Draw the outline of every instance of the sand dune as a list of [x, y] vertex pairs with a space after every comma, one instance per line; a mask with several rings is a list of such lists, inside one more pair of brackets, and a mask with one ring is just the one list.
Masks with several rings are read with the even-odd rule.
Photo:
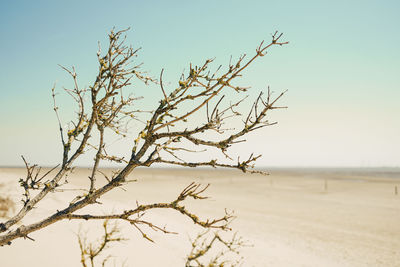
[[[100, 210], [122, 210], [136, 205], [136, 200], [142, 203], [173, 200], [182, 189], [192, 181], [212, 184], [207, 193], [211, 198], [207, 200], [188, 202], [187, 208], [197, 212], [202, 218], [221, 216], [225, 208], [234, 210], [237, 218], [232, 224], [233, 228], [254, 246], [244, 248], [241, 254], [245, 257], [243, 266], [400, 266], [400, 195], [395, 195], [395, 186], [400, 187], [400, 177], [399, 172], [343, 170], [294, 170], [272, 169], [270, 176], [246, 175], [231, 171], [159, 169], [140, 169], [129, 177], [138, 181], [125, 186], [126, 191], [116, 189], [100, 200], [104, 203]], [[127, 266], [182, 266], [184, 257], [190, 250], [188, 235], [193, 236], [202, 229], [193, 226], [189, 220], [172, 211], [153, 211], [149, 216], [153, 221], [179, 233], [173, 236], [150, 232], [156, 243], [151, 243], [142, 239], [139, 233], [128, 225], [121, 223], [125, 235], [129, 240], [111, 250], [117, 265], [124, 259]], [[10, 246], [0, 248], [0, 266], [79, 266], [79, 249], [75, 233], [80, 229], [91, 229], [90, 237], [94, 238], [101, 230], [101, 223], [61, 222], [31, 235], [36, 241], [24, 240], [17, 240]], [[0, 194], [10, 196], [18, 202], [21, 198], [20, 192], [14, 189], [19, 177], [23, 176], [23, 169], [1, 168], [0, 173]], [[39, 219], [70, 201], [74, 192], [67, 191], [59, 195], [55, 194], [34, 211], [34, 217], [23, 224]], [[88, 170], [78, 169], [69, 179], [69, 187], [81, 187], [87, 183]]]

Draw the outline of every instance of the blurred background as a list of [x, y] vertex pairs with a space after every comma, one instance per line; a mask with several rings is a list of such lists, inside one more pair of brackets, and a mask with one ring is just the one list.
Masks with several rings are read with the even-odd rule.
[[[75, 103], [61, 90], [73, 87], [73, 81], [57, 64], [67, 67], [75, 66], [80, 87], [88, 87], [96, 76], [98, 41], [105, 49], [108, 33], [113, 27], [117, 29], [132, 28], [127, 34], [127, 43], [142, 49], [137, 60], [151, 76], [158, 78], [163, 67], [166, 91], [171, 91], [177, 86], [181, 72], [188, 71], [189, 63], [199, 65], [209, 58], [216, 58], [213, 66], [224, 65], [243, 54], [252, 56], [262, 40], [270, 41], [271, 34], [276, 30], [284, 33], [283, 40], [291, 42], [285, 47], [273, 47], [266, 56], [248, 68], [238, 83], [250, 86], [249, 97], [243, 108], [250, 108], [254, 98], [269, 86], [275, 95], [288, 90], [280, 102], [289, 109], [273, 111], [269, 119], [279, 123], [248, 136], [248, 142], [232, 148], [232, 152], [246, 157], [253, 152], [264, 155], [258, 162], [258, 167], [400, 167], [400, 74], [400, 51], [398, 47], [400, 40], [400, 3], [396, 1], [196, 1], [67, 1], [3, 1], [0, 5], [0, 47], [2, 62], [0, 66], [0, 166], [19, 166], [23, 164], [20, 155], [24, 155], [30, 162], [48, 166], [58, 164], [62, 156], [57, 120], [52, 107], [51, 88], [56, 84], [61, 117], [64, 124], [74, 117]], [[131, 90], [135, 95], [145, 97], [137, 105], [147, 110], [154, 109], [163, 95], [158, 87], [135, 83]], [[115, 141], [114, 149], [122, 154], [129, 153], [133, 140]], [[88, 165], [93, 157], [88, 156], [78, 162], [82, 167]], [[133, 125], [132, 130], [140, 129], [141, 125]]]

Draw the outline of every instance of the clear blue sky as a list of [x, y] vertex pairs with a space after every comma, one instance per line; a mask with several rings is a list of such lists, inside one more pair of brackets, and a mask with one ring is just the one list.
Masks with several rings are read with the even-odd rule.
[[[264, 155], [258, 165], [263, 166], [400, 166], [400, 30], [400, 1], [170, 1], [2, 1], [0, 5], [0, 32], [1, 38], [0, 93], [0, 165], [21, 165], [21, 153], [32, 162], [48, 165], [58, 162], [61, 156], [56, 118], [52, 111], [50, 89], [56, 81], [58, 89], [72, 85], [70, 79], [57, 65], [76, 66], [81, 86], [89, 85], [96, 73], [97, 41], [104, 43], [107, 32], [113, 27], [122, 28], [131, 27], [127, 41], [134, 46], [143, 48], [140, 58], [144, 63], [144, 68], [157, 77], [163, 67], [166, 71], [166, 79], [175, 85], [181, 72], [191, 62], [198, 64], [209, 57], [216, 57], [218, 63], [227, 63], [231, 55], [238, 56], [244, 53], [252, 53], [261, 40], [270, 38], [270, 34], [276, 30], [282, 31], [290, 43], [287, 47], [275, 48], [265, 57], [250, 68], [241, 82], [252, 86], [252, 95], [270, 85], [275, 92], [289, 90], [282, 102], [290, 108], [272, 114], [271, 119], [279, 122], [277, 126], [267, 128], [251, 136], [247, 145], [239, 148], [242, 153], [258, 152]], [[147, 99], [143, 103], [153, 108], [160, 93], [158, 89], [142, 87], [134, 88], [136, 95], [142, 95]], [[73, 109], [61, 98], [61, 107], [67, 113]]]

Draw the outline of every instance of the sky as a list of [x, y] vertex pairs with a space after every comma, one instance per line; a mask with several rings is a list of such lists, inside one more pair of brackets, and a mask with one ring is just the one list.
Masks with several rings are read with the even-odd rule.
[[[273, 47], [268, 54], [249, 68], [239, 83], [251, 86], [249, 97], [254, 97], [268, 86], [276, 93], [288, 90], [281, 103], [289, 108], [272, 112], [269, 120], [279, 122], [274, 126], [265, 128], [249, 136], [246, 142], [231, 151], [246, 157], [249, 153], [263, 154], [257, 166], [308, 167], [400, 167], [400, 16], [400, 2], [396, 1], [224, 1], [185, 1], [181, 0], [159, 1], [133, 1], [1, 1], [0, 6], [0, 47], [2, 62], [0, 66], [0, 166], [19, 166], [23, 164], [20, 156], [24, 155], [30, 162], [48, 166], [58, 163], [61, 159], [61, 146], [56, 118], [52, 108], [51, 88], [56, 83], [62, 118], [67, 121], [74, 107], [61, 93], [63, 86], [70, 87], [73, 83], [58, 64], [68, 67], [75, 66], [81, 86], [89, 86], [96, 74], [96, 54], [99, 42], [105, 46], [107, 33], [114, 27], [121, 29], [130, 27], [126, 42], [136, 47], [142, 47], [138, 60], [144, 63], [143, 68], [156, 78], [164, 67], [168, 88], [172, 90], [179, 79], [180, 75], [190, 62], [198, 65], [208, 58], [216, 58], [216, 64], [228, 64], [230, 56], [236, 58], [245, 53], [251, 55], [262, 40], [269, 41], [273, 32], [277, 30], [284, 33], [284, 40], [291, 42], [285, 47]], [[160, 98], [160, 89], [139, 85], [132, 89], [136, 95], [145, 97], [140, 104], [153, 109]], [[126, 144], [116, 144], [117, 149], [130, 151]], [[91, 159], [86, 157], [78, 164], [87, 165]]]

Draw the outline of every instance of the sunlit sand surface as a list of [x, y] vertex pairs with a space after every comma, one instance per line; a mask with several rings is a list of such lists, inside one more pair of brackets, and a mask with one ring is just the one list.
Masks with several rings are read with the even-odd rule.
[[[101, 212], [116, 212], [135, 207], [136, 203], [167, 202], [174, 200], [183, 188], [193, 181], [211, 185], [205, 194], [211, 199], [186, 202], [186, 207], [204, 219], [222, 216], [225, 208], [235, 211], [237, 218], [230, 226], [252, 245], [243, 249], [243, 266], [400, 266], [400, 193], [395, 195], [395, 186], [400, 190], [400, 172], [396, 170], [344, 170], [270, 169], [270, 176], [246, 175], [235, 171], [156, 169], [139, 169], [129, 177], [138, 180], [125, 186], [124, 190], [116, 189], [99, 200], [104, 204], [98, 207]], [[148, 230], [155, 243], [144, 240], [138, 231], [125, 222], [119, 223], [127, 240], [104, 253], [116, 256], [109, 261], [109, 266], [121, 266], [122, 261], [127, 266], [183, 266], [184, 258], [190, 251], [189, 236], [194, 237], [201, 229], [194, 226], [191, 221], [172, 210], [155, 210], [148, 213], [148, 218], [153, 222], [179, 234], [168, 235]], [[101, 222], [63, 221], [30, 235], [36, 241], [18, 239], [10, 246], [0, 248], [0, 266], [80, 266], [80, 254], [76, 234], [80, 229], [93, 239], [101, 233]], [[17, 203], [22, 199], [21, 192], [16, 189], [18, 179], [24, 175], [24, 169], [2, 168], [0, 172], [0, 195], [12, 197]], [[33, 222], [54, 211], [65, 207], [72, 198], [74, 191], [67, 191], [61, 194], [54, 194], [34, 211], [33, 217], [22, 224]], [[68, 189], [87, 186], [89, 169], [77, 169], [69, 179]], [[80, 213], [94, 209], [90, 208]]]

